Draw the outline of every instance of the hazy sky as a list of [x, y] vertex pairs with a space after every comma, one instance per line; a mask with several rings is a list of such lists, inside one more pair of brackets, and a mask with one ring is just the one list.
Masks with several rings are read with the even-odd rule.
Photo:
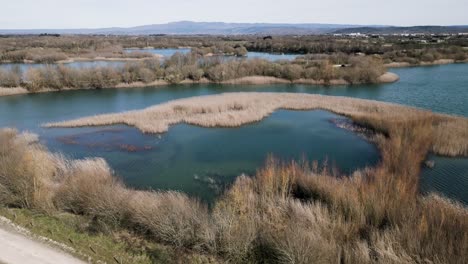
[[76, 28], [125, 27], [149, 24], [154, 24], [185, 20], [209, 22], [213, 21], [230, 22], [264, 22], [287, 23], [332, 23], [357, 24], [414, 25], [468, 25], [468, 0], [232, 0], [228, 1], [222, 0], [112, 0], [0, 0], [0, 28], [7, 29], [38, 28]]

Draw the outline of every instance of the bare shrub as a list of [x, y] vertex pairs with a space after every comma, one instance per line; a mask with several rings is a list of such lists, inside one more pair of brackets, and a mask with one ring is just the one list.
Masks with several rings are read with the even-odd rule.
[[4, 129], [0, 131], [0, 200], [7, 205], [35, 209], [39, 209], [43, 211], [49, 211], [54, 209], [52, 201], [54, 176], [56, 169], [56, 159], [47, 152], [43, 150], [41, 146], [34, 143], [30, 142], [28, 134], [18, 134], [16, 130]]
[[121, 183], [113, 176], [111, 171], [106, 162], [101, 159], [74, 161], [71, 165], [62, 183], [58, 189], [55, 198], [55, 202], [60, 209], [70, 211], [76, 214], [83, 214], [100, 219], [113, 226], [117, 226], [122, 223], [128, 206], [129, 193]]
[[173, 192], [164, 192], [160, 193], [154, 192], [134, 192], [130, 200], [127, 209], [129, 213], [129, 223], [136, 229], [143, 233], [149, 233], [151, 237], [157, 240], [174, 246], [178, 248], [188, 248], [192, 249], [205, 250], [210, 242], [211, 237], [210, 232], [210, 222], [206, 208], [199, 203], [190, 199], [184, 194]]
[[21, 78], [22, 74], [20, 69], [18, 68], [20, 67], [16, 67], [8, 70], [0, 69], [0, 87], [19, 87], [21, 83]]

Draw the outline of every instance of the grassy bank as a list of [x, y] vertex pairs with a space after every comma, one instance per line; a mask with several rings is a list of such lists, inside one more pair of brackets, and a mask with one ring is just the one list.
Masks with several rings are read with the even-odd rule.
[[[204, 261], [217, 260], [238, 263], [334, 263], [464, 263], [468, 250], [468, 209], [436, 195], [422, 196], [418, 193], [419, 168], [431, 146], [433, 117], [426, 114], [416, 114], [399, 120], [366, 118], [357, 112], [353, 115], [384, 134], [377, 134], [375, 139], [382, 153], [382, 161], [377, 167], [365, 169], [344, 177], [325, 165], [304, 161], [283, 163], [272, 158], [252, 177], [241, 176], [209, 210], [201, 203], [177, 192], [155, 192], [132, 190], [116, 179], [107, 164], [101, 159], [69, 160], [49, 152], [37, 142], [37, 138], [30, 134], [19, 134], [13, 130], [1, 130], [0, 135], [0, 202], [4, 207], [24, 209], [3, 209], [9, 211], [22, 210], [38, 212], [46, 218], [64, 214], [76, 218], [87, 228], [62, 230], [58, 236], [70, 236], [68, 232], [77, 232], [81, 235], [129, 233], [151, 243], [162, 244], [174, 251], [202, 257]], [[130, 253], [140, 246], [132, 241], [129, 247]], [[151, 248], [144, 248], [142, 255], [151, 255]], [[61, 226], [63, 219], [56, 221]]]

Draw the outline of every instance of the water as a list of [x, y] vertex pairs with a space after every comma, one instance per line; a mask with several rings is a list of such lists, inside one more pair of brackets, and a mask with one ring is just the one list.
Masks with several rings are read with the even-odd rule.
[[300, 55], [294, 54], [281, 54], [262, 52], [248, 52], [247, 57], [248, 58], [257, 58], [264, 59], [272, 61], [285, 60], [293, 60]]
[[350, 173], [356, 169], [374, 165], [378, 160], [379, 154], [375, 146], [349, 131], [337, 128], [330, 120], [339, 117], [326, 111], [309, 111], [305, 112], [285, 111], [277, 111], [261, 122], [236, 128], [204, 128], [183, 124], [174, 126], [166, 133], [159, 135], [144, 135], [134, 128], [123, 126], [71, 129], [53, 129], [42, 137], [51, 150], [60, 151], [66, 155], [75, 158], [94, 156], [104, 157], [128, 185], [144, 189], [163, 189], [180, 190], [207, 201], [211, 200], [217, 195], [238, 176], [242, 174], [253, 175], [258, 167], [262, 166], [269, 153], [284, 160], [307, 158], [311, 160], [317, 160], [322, 164], [327, 159], [330, 166], [336, 165], [344, 173]]
[[125, 49], [125, 52], [133, 52], [137, 51], [140, 52], [144, 52], [161, 55], [165, 57], [166, 58], [170, 57], [176, 53], [178, 52], [184, 54], [186, 54], [190, 52], [192, 50], [189, 48], [168, 48], [164, 49]]
[[442, 194], [450, 198], [456, 199], [467, 205], [468, 205], [468, 158], [454, 158], [435, 156], [430, 156], [429, 159], [434, 161], [435, 165], [432, 169], [425, 167], [423, 169], [421, 181], [421, 192], [434, 192]]
[[[259, 58], [272, 61], [285, 60], [293, 60], [299, 55], [295, 54], [282, 54], [262, 52], [248, 52], [246, 58]], [[183, 48], [179, 49], [126, 49], [125, 52], [132, 52], [136, 51], [143, 52], [149, 52], [149, 53], [162, 55], [166, 58], [170, 57], [177, 52], [184, 54], [188, 53], [192, 50], [189, 48]], [[238, 59], [237, 57], [231, 56], [222, 56], [222, 58], [227, 59]]]
[[[139, 109], [170, 100], [194, 96], [242, 91], [289, 92], [311, 93], [362, 98], [396, 103], [423, 108], [437, 112], [464, 116], [468, 117], [468, 64], [454, 64], [441, 66], [392, 69], [392, 71], [400, 75], [401, 81], [391, 84], [377, 85], [336, 86], [332, 87], [301, 85], [270, 85], [248, 86], [214, 85], [177, 85], [164, 87], [150, 88], [87, 90], [0, 97], [0, 127], [16, 127], [22, 130], [26, 129], [37, 133], [43, 137], [56, 133], [54, 129], [45, 129], [38, 127], [43, 123], [67, 120], [90, 115]], [[436, 166], [434, 170], [423, 169], [422, 186], [425, 191], [439, 191], [451, 197], [455, 197], [463, 201], [468, 200], [468, 192], [466, 187], [468, 183], [467, 169], [468, 159], [464, 158], [457, 159], [441, 158], [436, 161]], [[170, 136], [178, 131], [176, 126], [170, 130], [166, 135]], [[69, 133], [74, 133], [82, 130], [68, 129]], [[131, 155], [145, 155], [142, 152]], [[452, 171], [455, 166], [458, 173]], [[118, 163], [111, 163], [118, 167]], [[96, 156], [89, 152], [91, 156]]]

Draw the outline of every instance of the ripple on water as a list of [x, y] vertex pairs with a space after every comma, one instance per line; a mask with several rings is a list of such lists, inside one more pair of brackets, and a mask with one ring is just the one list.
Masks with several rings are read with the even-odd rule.
[[435, 156], [431, 156], [430, 159], [435, 161], [435, 166], [431, 169], [423, 167], [421, 181], [421, 191], [426, 193], [429, 192], [435, 192], [440, 193], [450, 198], [456, 199], [468, 206], [468, 158], [454, 158]]

